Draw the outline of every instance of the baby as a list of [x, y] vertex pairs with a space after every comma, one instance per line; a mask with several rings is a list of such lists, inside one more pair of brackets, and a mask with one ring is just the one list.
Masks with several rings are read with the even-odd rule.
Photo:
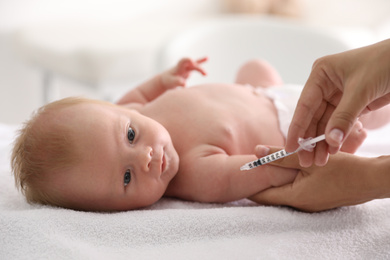
[[[259, 144], [283, 146], [288, 125], [283, 121], [288, 113], [293, 114], [293, 108], [289, 108], [279, 101], [291, 99], [293, 91], [296, 97], [290, 106], [295, 106], [299, 92], [296, 87], [274, 87], [266, 88], [253, 86], [282, 86], [282, 80], [276, 71], [267, 62], [256, 60], [247, 63], [238, 71], [236, 84], [206, 84], [183, 89], [190, 72], [195, 71], [206, 74], [201, 65], [207, 58], [195, 61], [184, 57], [175, 67], [158, 75], [125, 94], [116, 104], [80, 98], [68, 98], [51, 103], [41, 108], [24, 126], [16, 140], [12, 156], [12, 167], [18, 187], [22, 190], [28, 201], [81, 210], [102, 211], [115, 211], [135, 209], [151, 205], [164, 196], [202, 202], [225, 202], [248, 198], [269, 187], [282, 185], [293, 181], [296, 175], [295, 170], [266, 165], [247, 171], [240, 171], [240, 166], [258, 158], [253, 154], [255, 145]], [[345, 144], [344, 151], [355, 152], [366, 136], [361, 124], [356, 124], [356, 130]], [[282, 89], [288, 90], [283, 98]]]

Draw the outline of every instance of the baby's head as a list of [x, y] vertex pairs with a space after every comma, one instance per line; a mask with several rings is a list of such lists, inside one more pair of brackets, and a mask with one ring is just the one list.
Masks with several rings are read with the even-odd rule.
[[48, 104], [39, 109], [20, 131], [15, 143], [11, 161], [12, 167], [17, 185], [25, 196], [28, 202], [46, 204], [81, 210], [126, 210], [148, 206], [152, 204], [162, 197], [169, 183], [178, 171], [179, 158], [174, 148], [169, 134], [165, 128], [155, 120], [144, 116], [136, 111], [101, 101], [78, 98], [68, 98]]

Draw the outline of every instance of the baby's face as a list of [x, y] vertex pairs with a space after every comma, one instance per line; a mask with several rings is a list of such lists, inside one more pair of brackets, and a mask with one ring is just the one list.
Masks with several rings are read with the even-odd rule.
[[70, 107], [68, 112], [73, 117], [70, 121], [76, 132], [76, 140], [78, 140], [81, 157], [81, 164], [71, 168], [64, 174], [60, 174], [55, 183], [70, 203], [70, 207], [74, 207], [86, 210], [127, 210], [151, 205], [162, 197], [169, 183], [178, 171], [179, 157], [172, 143], [170, 135], [164, 127], [154, 120], [144, 116], [135, 111], [121, 107], [101, 104], [88, 103]]

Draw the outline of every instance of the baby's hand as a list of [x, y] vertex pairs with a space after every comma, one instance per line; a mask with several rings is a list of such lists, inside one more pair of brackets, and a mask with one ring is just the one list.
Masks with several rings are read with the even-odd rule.
[[191, 72], [195, 70], [196, 71], [200, 72], [202, 75], [206, 75], [206, 72], [199, 66], [204, 62], [208, 60], [208, 59], [209, 58], [205, 57], [195, 61], [189, 58], [184, 58], [180, 60], [176, 66], [162, 74], [162, 83], [165, 88], [168, 89], [174, 88], [180, 86], [184, 87], [186, 84], [186, 80], [189, 76]]

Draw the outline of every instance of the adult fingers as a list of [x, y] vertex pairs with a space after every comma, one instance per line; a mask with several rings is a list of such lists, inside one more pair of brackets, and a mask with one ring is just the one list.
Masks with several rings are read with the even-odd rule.
[[329, 145], [329, 151], [332, 155], [339, 150], [342, 144], [351, 131], [358, 117], [367, 105], [369, 101], [366, 98], [364, 93], [360, 93], [357, 91], [353, 91], [350, 93], [345, 93], [338, 104], [330, 118], [325, 131], [326, 136], [326, 140]]
[[[317, 142], [314, 152], [314, 164], [318, 166], [324, 166], [327, 162], [329, 158], [329, 146], [326, 141], [322, 141], [318, 143]], [[318, 123], [317, 136], [321, 135], [325, 133], [326, 126], [331, 116], [335, 109], [333, 105], [327, 102], [325, 111], [321, 119]]]
[[309, 132], [316, 132], [316, 124], [322, 116], [323, 110], [325, 106], [323, 92], [321, 88], [321, 84], [324, 84], [323, 73], [321, 69], [317, 66], [317, 62], [315, 62], [311, 73], [303, 89], [295, 110], [289, 129], [286, 144], [286, 151], [289, 152], [295, 151], [299, 146], [297, 142], [299, 138], [303, 138], [308, 137]]

